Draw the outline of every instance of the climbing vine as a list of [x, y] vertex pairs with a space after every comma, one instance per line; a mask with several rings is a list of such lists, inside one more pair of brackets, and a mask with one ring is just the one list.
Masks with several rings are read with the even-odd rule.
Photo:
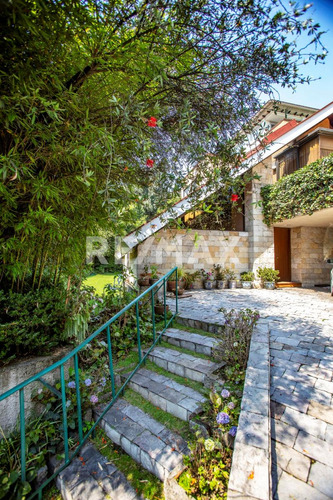
[[264, 186], [261, 190], [263, 214], [265, 223], [269, 226], [274, 223], [300, 215], [310, 215], [319, 210], [333, 206], [333, 154], [321, 159], [320, 159], [281, 179], [273, 185]]

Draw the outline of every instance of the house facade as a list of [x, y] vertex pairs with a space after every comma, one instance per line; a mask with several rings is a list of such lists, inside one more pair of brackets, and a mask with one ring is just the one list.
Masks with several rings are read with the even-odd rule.
[[[230, 268], [238, 274], [250, 270], [254, 271], [263, 266], [272, 267], [280, 271], [280, 281], [300, 284], [305, 287], [329, 283], [331, 266], [326, 260], [333, 257], [333, 206], [315, 212], [310, 215], [304, 214], [276, 222], [269, 227], [264, 221], [261, 193], [262, 186], [273, 184], [312, 163], [333, 153], [333, 102], [319, 110], [310, 107], [281, 102], [278, 105], [270, 100], [254, 118], [255, 122], [265, 127], [267, 133], [263, 142], [265, 147], [258, 145], [248, 152], [247, 159], [239, 168], [237, 175], [243, 175], [246, 170], [260, 177], [251, 181], [246, 187], [241, 205], [241, 210], [232, 212], [232, 230], [225, 231], [206, 229], [193, 229], [190, 222], [200, 214], [193, 211], [193, 201], [189, 195], [174, 205], [173, 209], [161, 214], [123, 238], [122, 252], [125, 264], [130, 265], [138, 276], [145, 266], [157, 265], [162, 274], [177, 265], [189, 270], [210, 269], [215, 263]], [[170, 220], [180, 217], [188, 229], [170, 229]], [[207, 199], [212, 192], [209, 188], [203, 187], [199, 195], [202, 200]]]

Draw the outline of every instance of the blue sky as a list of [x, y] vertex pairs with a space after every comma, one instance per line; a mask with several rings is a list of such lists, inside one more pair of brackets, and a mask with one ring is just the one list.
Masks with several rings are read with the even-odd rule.
[[278, 88], [280, 100], [321, 108], [333, 100], [333, 0], [312, 0], [313, 7], [307, 12], [311, 14], [306, 17], [311, 17], [314, 21], [319, 23], [322, 31], [328, 31], [322, 37], [323, 44], [328, 51], [328, 55], [325, 59], [325, 64], [314, 64], [310, 63], [302, 67], [302, 73], [316, 78], [320, 77], [322, 78], [309, 84], [299, 85], [294, 93], [289, 89]]

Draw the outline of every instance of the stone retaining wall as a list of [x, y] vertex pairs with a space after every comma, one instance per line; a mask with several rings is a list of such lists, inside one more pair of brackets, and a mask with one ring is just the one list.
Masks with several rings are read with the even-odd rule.
[[[71, 348], [62, 348], [57, 350], [49, 356], [39, 357], [31, 357], [27, 359], [15, 362], [0, 369], [0, 394], [4, 393], [53, 364], [70, 352]], [[19, 393], [17, 392], [0, 402], [0, 428], [6, 433], [10, 432], [15, 426], [18, 421], [20, 412], [19, 407]], [[26, 419], [30, 416], [34, 408], [34, 404], [31, 400], [31, 395], [34, 389], [43, 387], [40, 382], [35, 382], [28, 385], [24, 390], [25, 411]], [[58, 368], [44, 376], [43, 378], [52, 385], [56, 380], [60, 378], [60, 373]], [[65, 374], [67, 375], [70, 364], [68, 361], [65, 366]]]
[[189, 232], [185, 230], [162, 230], [141, 243], [138, 248], [137, 270], [139, 275], [143, 270], [144, 265], [150, 266], [156, 264], [160, 273], [164, 274], [175, 266], [183, 267], [187, 270], [192, 271], [200, 270], [202, 268], [208, 270], [212, 268], [214, 264], [218, 264], [229, 267], [238, 274], [249, 269], [248, 252], [248, 233], [244, 232], [207, 230], [195, 230]]

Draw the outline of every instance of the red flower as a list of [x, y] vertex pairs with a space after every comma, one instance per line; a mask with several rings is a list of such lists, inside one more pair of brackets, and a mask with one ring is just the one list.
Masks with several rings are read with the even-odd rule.
[[236, 202], [239, 198], [238, 194], [232, 194], [231, 196], [231, 200], [232, 202]]
[[129, 167], [128, 169], [128, 166], [125, 166], [124, 169], [125, 172], [128, 171]]
[[151, 159], [147, 159], [146, 164], [148, 168], [152, 168], [154, 164], [154, 160]]
[[152, 116], [148, 121], [148, 126], [151, 127], [155, 127], [157, 126], [157, 122], [156, 118]]

